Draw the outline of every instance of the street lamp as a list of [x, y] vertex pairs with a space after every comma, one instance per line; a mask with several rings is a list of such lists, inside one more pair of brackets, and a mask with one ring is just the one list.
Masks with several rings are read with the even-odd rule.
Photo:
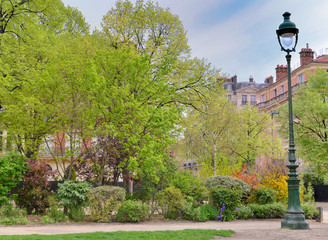
[[284, 21], [279, 27], [276, 31], [281, 50], [287, 52], [286, 58], [287, 62], [288, 72], [288, 96], [289, 118], [289, 151], [288, 158], [289, 162], [287, 166], [289, 170], [287, 182], [288, 184], [288, 205], [285, 216], [281, 223], [281, 228], [298, 229], [309, 229], [309, 225], [306, 221], [302, 210], [300, 205], [299, 186], [300, 179], [298, 178], [298, 174], [296, 170], [298, 166], [296, 162], [295, 147], [294, 139], [293, 120], [292, 104], [291, 75], [290, 65], [291, 57], [290, 52], [294, 52], [298, 39], [298, 33], [299, 31], [294, 23], [290, 21], [290, 13], [288, 12], [283, 13]]

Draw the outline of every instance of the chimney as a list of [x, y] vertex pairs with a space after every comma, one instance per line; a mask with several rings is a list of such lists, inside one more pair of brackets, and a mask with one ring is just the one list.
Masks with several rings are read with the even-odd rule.
[[231, 79], [231, 80], [233, 83], [234, 88], [236, 91], [237, 83], [237, 75], [234, 75]]
[[277, 82], [285, 78], [286, 76], [287, 78], [288, 72], [287, 66], [279, 65], [277, 65], [276, 70], [276, 82]]
[[310, 47], [309, 49], [309, 45], [307, 42], [306, 47], [307, 48], [302, 48], [300, 54], [300, 62], [301, 66], [308, 64], [312, 62], [314, 58], [314, 53]]
[[251, 75], [249, 78], [249, 82], [252, 83], [253, 83], [254, 79]]
[[273, 84], [273, 78], [271, 75], [269, 78], [268, 76], [265, 80], [265, 84], [266, 83], [270, 85]]

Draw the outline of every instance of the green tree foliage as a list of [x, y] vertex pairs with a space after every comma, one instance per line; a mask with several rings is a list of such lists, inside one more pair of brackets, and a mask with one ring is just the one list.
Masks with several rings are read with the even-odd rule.
[[[310, 164], [314, 170], [314, 171], [325, 177], [328, 169], [328, 132], [327, 128], [328, 118], [328, 76], [325, 69], [316, 69], [315, 74], [309, 74], [310, 78], [306, 84], [302, 85], [300, 90], [294, 95], [293, 105], [295, 136], [295, 140], [297, 148], [297, 153], [300, 158]], [[288, 114], [286, 105], [281, 108], [281, 130], [287, 138], [288, 130]]]
[[23, 173], [27, 168], [27, 163], [25, 157], [17, 153], [7, 153], [7, 154], [0, 157], [0, 206], [8, 201], [7, 196], [7, 195], [13, 187], [14, 187], [20, 182], [23, 177]]
[[198, 162], [200, 162], [204, 168], [206, 167], [212, 170], [211, 171], [210, 175], [215, 175], [219, 172], [224, 174], [225, 167], [217, 170], [217, 166], [225, 166], [229, 169], [229, 165], [233, 165], [237, 163], [233, 161], [227, 161], [229, 153], [229, 147], [232, 137], [233, 129], [235, 128], [237, 113], [236, 114], [237, 109], [228, 100], [225, 96], [220, 96], [222, 97], [214, 98], [205, 104], [202, 111], [198, 111], [193, 109], [187, 113], [187, 116], [183, 123], [186, 128], [184, 135], [186, 139], [187, 150], [190, 154], [192, 158], [196, 158]]
[[281, 153], [281, 144], [278, 139], [273, 137], [272, 133], [274, 126], [272, 121], [270, 121], [270, 116], [268, 113], [261, 111], [254, 107], [249, 105], [246, 105], [238, 111], [238, 122], [236, 130], [234, 137], [234, 141], [232, 145], [230, 145], [230, 149], [236, 158], [240, 159], [241, 163], [245, 163], [249, 166], [254, 166], [256, 158], [260, 157], [262, 155], [266, 156], [269, 158], [279, 158], [279, 154]]
[[228, 175], [232, 172], [240, 169], [243, 164], [253, 168], [256, 159], [265, 156], [271, 159], [280, 157], [281, 151], [281, 144], [277, 138], [272, 135], [274, 126], [270, 118], [269, 114], [260, 111], [252, 106], [247, 105], [239, 109], [235, 106], [224, 96], [212, 96], [203, 106], [202, 111], [197, 111], [193, 110], [186, 113], [186, 117], [183, 122], [185, 128], [184, 139], [189, 159], [202, 164], [202, 174], [207, 176], [224, 175]]

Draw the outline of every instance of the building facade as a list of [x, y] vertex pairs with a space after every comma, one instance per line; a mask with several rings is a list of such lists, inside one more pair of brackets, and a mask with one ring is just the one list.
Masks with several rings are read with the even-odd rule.
[[[239, 107], [248, 104], [256, 106], [258, 109], [271, 112], [281, 104], [285, 103], [288, 99], [288, 80], [287, 76], [288, 74], [286, 65], [277, 65], [276, 70], [276, 76], [275, 83], [272, 76], [265, 79], [264, 83], [258, 84], [254, 82], [252, 77], [249, 78], [249, 82], [237, 82], [237, 76], [235, 76], [230, 79], [226, 80], [225, 87], [227, 91], [228, 97], [231, 101]], [[309, 74], [313, 73], [318, 68], [324, 68], [328, 70], [328, 49], [322, 50], [317, 55], [307, 44], [306, 48], [302, 48], [300, 53], [300, 65], [291, 71], [292, 92], [300, 88], [301, 84], [305, 82], [309, 79]]]

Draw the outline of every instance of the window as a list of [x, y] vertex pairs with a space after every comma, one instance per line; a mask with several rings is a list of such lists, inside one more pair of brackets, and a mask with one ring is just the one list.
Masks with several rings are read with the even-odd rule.
[[262, 94], [261, 97], [261, 103], [265, 102], [265, 94]]
[[242, 105], [246, 105], [247, 103], [247, 95], [242, 95]]
[[231, 95], [228, 95], [228, 100], [231, 101]]
[[277, 97], [277, 89], [274, 89], [274, 97]]
[[281, 85], [280, 88], [280, 94], [283, 94], [284, 92], [284, 85]]
[[250, 102], [251, 100], [250, 104], [252, 105], [256, 105], [257, 104], [256, 97], [255, 95], [251, 95], [251, 97]]
[[302, 73], [298, 75], [298, 83], [303, 83], [304, 81], [304, 73]]

